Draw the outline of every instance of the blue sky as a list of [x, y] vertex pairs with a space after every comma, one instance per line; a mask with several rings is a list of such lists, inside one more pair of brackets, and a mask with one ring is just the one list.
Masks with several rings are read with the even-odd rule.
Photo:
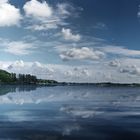
[[[42, 73], [42, 78], [46, 78], [46, 74], [50, 78], [62, 81], [91, 82], [101, 82], [105, 81], [116, 82], [134, 82], [139, 79], [140, 71], [140, 52], [139, 48], [140, 40], [139, 38], [140, 34], [140, 0], [66, 0], [27, 0], [18, 1], [20, 0], [1, 0], [0, 5], [0, 54], [1, 68], [14, 72], [31, 73], [40, 76], [39, 73]], [[31, 72], [29, 68], [36, 69], [37, 73]], [[28, 67], [23, 71], [24, 66]], [[58, 75], [55, 74], [57, 71]]]

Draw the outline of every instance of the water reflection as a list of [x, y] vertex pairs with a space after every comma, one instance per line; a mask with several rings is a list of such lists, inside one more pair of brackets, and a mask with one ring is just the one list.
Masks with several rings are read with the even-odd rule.
[[0, 85], [0, 104], [5, 103], [9, 103], [24, 104], [28, 103], [37, 104], [52, 102], [67, 102], [80, 104], [84, 104], [80, 107], [84, 107], [89, 106], [89, 107], [94, 106], [100, 107], [107, 106], [112, 106], [116, 107], [123, 106], [139, 106], [140, 94], [140, 88], [138, 87], [132, 88], [134, 87], [129, 87], [125, 88], [121, 87], [120, 88], [110, 87], [111, 88], [104, 87], [84, 86], [64, 86], [48, 87], [28, 86], [23, 85], [23, 86], [2, 85], [1, 87]]
[[11, 93], [16, 92], [25, 92], [25, 91], [29, 92], [33, 90], [36, 90], [37, 86], [33, 85], [27, 85], [29, 86], [25, 85], [0, 85], [0, 95], [3, 95], [8, 93], [11, 92]]
[[1, 111], [0, 118], [0, 139], [7, 139], [22, 140], [27, 139], [32, 140], [49, 140], [53, 139], [58, 140], [63, 140], [67, 139], [72, 140], [92, 139], [99, 140], [114, 140], [118, 139], [121, 140], [128, 139], [133, 137], [133, 140], [140, 139], [140, 87], [121, 87], [117, 88], [113, 87], [106, 88], [108, 87], [83, 86], [65, 86], [47, 87], [25, 86], [1, 86], [0, 89], [1, 93], [0, 100], [0, 107]]

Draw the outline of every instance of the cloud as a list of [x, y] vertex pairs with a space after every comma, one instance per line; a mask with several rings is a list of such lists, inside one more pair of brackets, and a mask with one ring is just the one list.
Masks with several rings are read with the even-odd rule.
[[123, 47], [117, 46], [106, 46], [108, 45], [105, 46], [101, 48], [100, 48], [103, 52], [111, 54], [115, 54], [119, 55], [128, 56], [136, 57], [136, 56], [140, 57], [140, 51], [138, 50], [131, 50]]
[[135, 65], [129, 65], [125, 66], [124, 65], [121, 69], [120, 67], [120, 72], [122, 73], [126, 73], [134, 75], [140, 75], [140, 68], [139, 68]]
[[0, 26], [2, 27], [6, 26], [10, 26], [19, 25], [20, 23], [20, 19], [21, 21], [22, 17], [20, 13], [20, 10], [13, 5], [12, 5], [6, 0], [2, 0], [0, 3]]
[[65, 65], [48, 64], [44, 64], [39, 62], [26, 62], [22, 60], [18, 60], [20, 61], [7, 62], [3, 61], [0, 62], [0, 68], [6, 70], [10, 72], [19, 74], [20, 73], [27, 74], [31, 74], [35, 75], [39, 78], [48, 79], [53, 79], [59, 81], [67, 81], [76, 82], [77, 79], [77, 82], [84, 81], [84, 82], [88, 80], [92, 74], [90, 68], [86, 68], [85, 66], [77, 67]]
[[[49, 5], [46, 1], [40, 2], [42, 1], [33, 0], [26, 2], [23, 8], [25, 12], [27, 25], [25, 28], [28, 29], [35, 31], [39, 31], [51, 29], [55, 29], [59, 27], [59, 26], [63, 26], [69, 24], [64, 21], [64, 20], [70, 16], [74, 10], [74, 9], [70, 4], [64, 3], [54, 5], [56, 6]], [[76, 14], [76, 11], [75, 12]]]
[[52, 22], [40, 23], [36, 24], [26, 27], [26, 29], [35, 30], [36, 31], [40, 31], [48, 29], [55, 29], [59, 26], [57, 26], [57, 22], [55, 21], [50, 21]]
[[117, 60], [113, 60], [109, 62], [109, 66], [112, 67], [117, 68], [115, 69], [119, 71], [118, 72], [131, 75], [135, 75], [139, 76], [140, 74], [140, 63], [138, 62], [137, 64], [137, 59], [125, 59], [124, 58]]
[[[105, 54], [107, 54], [105, 55], [110, 57], [108, 58], [117, 57], [140, 57], [140, 50], [131, 49], [124, 47], [126, 46], [122, 46], [112, 45], [108, 43], [108, 42], [102, 39], [92, 37], [88, 36], [83, 36], [81, 40], [78, 42], [79, 43], [75, 45], [78, 47], [82, 47], [95, 48], [93, 49], [98, 50], [104, 53]], [[67, 46], [69, 47], [71, 45], [72, 47], [72, 44], [68, 44]]]
[[8, 64], [6, 65], [7, 64], [1, 65], [3, 68], [4, 69], [10, 71], [8, 72], [13, 72], [18, 74], [20, 73], [27, 74], [31, 74], [35, 75], [39, 78], [46, 78], [46, 77], [51, 79], [51, 76], [54, 72], [53, 68], [50, 67], [46, 65], [36, 61], [34, 62], [25, 62], [22, 60], [20, 60], [18, 61], [6, 63]]
[[67, 29], [63, 28], [62, 31], [61, 31], [63, 36], [65, 40], [78, 41], [80, 41], [81, 37], [79, 34], [74, 35], [71, 30], [72, 29]]
[[108, 29], [107, 28], [106, 24], [100, 22], [98, 23], [94, 26], [92, 27], [96, 29], [102, 29], [100, 30], [104, 29]]
[[26, 2], [23, 8], [25, 12], [26, 17], [27, 17], [26, 21], [28, 24], [29, 25], [25, 28], [28, 29], [36, 31], [40, 31], [50, 29], [56, 29], [58, 25], [57, 25], [60, 21], [60, 19], [55, 16], [54, 15], [54, 11], [53, 7], [52, 7], [45, 1], [43, 2], [35, 0], [31, 0], [31, 1]]
[[40, 43], [40, 42], [35, 39], [37, 38], [30, 37], [26, 36], [28, 37], [24, 37], [20, 40], [16, 41], [13, 40], [13, 41], [6, 38], [0, 38], [0, 43], [1, 41], [0, 48], [1, 52], [6, 53], [8, 53], [19, 56], [24, 55], [28, 55], [34, 53], [36, 48], [37, 48]]
[[140, 4], [139, 6], [139, 10], [137, 14], [138, 18], [140, 18]]
[[5, 42], [4, 44], [6, 48], [5, 47], [4, 51], [15, 55], [27, 55], [31, 53], [32, 51], [31, 50], [35, 48], [33, 45], [34, 44], [24, 42], [22, 41], [14, 41], [10, 42]]
[[[65, 42], [58, 44], [55, 48], [56, 50], [59, 54], [61, 59], [64, 60], [100, 60], [102, 58], [110, 59], [119, 58], [125, 58], [123, 57], [132, 58], [139, 58], [140, 56], [140, 51], [138, 50], [136, 50], [125, 48], [121, 46], [114, 45], [110, 45], [106, 42], [104, 40], [94, 39], [93, 37], [93, 39], [83, 36], [83, 37], [78, 43], [76, 42], [70, 43], [72, 42], [63, 43]], [[119, 61], [115, 60], [115, 61], [110, 60], [110, 61], [109, 65], [112, 67], [117, 67], [118, 64], [119, 66]], [[67, 29], [63, 29], [63, 34], [64, 38], [66, 33], [67, 36], [67, 32], [64, 31]], [[88, 41], [89, 39], [89, 43]]]
[[62, 60], [98, 60], [102, 58], [103, 58], [104, 54], [103, 52], [91, 49], [92, 48], [83, 47], [81, 48], [74, 48], [68, 49], [65, 51], [61, 52], [60, 56]]
[[108, 61], [101, 61], [97, 63], [90, 65], [80, 65], [76, 66], [68, 65], [45, 64], [38, 62], [26, 62], [22, 60], [9, 62], [4, 61], [0, 61], [0, 69], [3, 69], [8, 71], [11, 72], [19, 74], [19, 73], [36, 75], [38, 78], [47, 79], [51, 79], [56, 80], [62, 82], [81, 82], [92, 83], [97, 82], [95, 83], [101, 82], [105, 82], [124, 83], [133, 83], [140, 82], [140, 77], [139, 79], [140, 73], [140, 63], [139, 59], [126, 59], [122, 58], [118, 60], [120, 63], [118, 67], [110, 66]]
[[57, 4], [58, 11], [59, 15], [64, 15], [68, 16], [72, 14], [66, 9], [73, 9], [73, 7], [66, 3], [62, 3], [60, 4], [61, 3]]
[[65, 72], [64, 75], [67, 77], [74, 77], [78, 78], [82, 77], [86, 77], [90, 76], [91, 73], [89, 72], [91, 71], [86, 68], [81, 68], [83, 69], [76, 67], [72, 69]]
[[78, 7], [76, 7], [69, 3], [58, 3], [56, 7], [57, 7], [56, 11], [58, 16], [59, 15], [63, 16], [63, 18], [72, 17], [70, 16], [74, 17], [78, 17], [79, 16], [79, 12], [84, 10], [82, 9], [84, 8]]
[[0, 4], [7, 3], [9, 1], [7, 0], [1, 0], [0, 3]]
[[114, 67], [119, 67], [120, 66], [120, 62], [118, 60], [114, 60], [109, 62], [109, 66]]
[[36, 0], [32, 0], [27, 2], [26, 3], [23, 8], [26, 14], [26, 16], [33, 16], [35, 18], [47, 18], [51, 16], [53, 12], [52, 9], [48, 4], [48, 3], [45, 2], [47, 1], [43, 1], [42, 3]]
[[16, 68], [23, 68], [25, 65], [23, 61], [21, 60], [17, 61], [13, 62], [15, 63], [9, 65], [8, 68], [10, 70]]

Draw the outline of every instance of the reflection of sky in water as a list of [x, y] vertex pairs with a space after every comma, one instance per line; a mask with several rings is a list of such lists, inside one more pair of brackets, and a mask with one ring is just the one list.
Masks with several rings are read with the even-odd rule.
[[24, 139], [23, 137], [29, 136], [29, 139], [50, 139], [50, 137], [55, 139], [59, 139], [59, 136], [64, 137], [64, 138], [68, 136], [69, 138], [74, 137], [81, 140], [80, 138], [91, 139], [104, 139], [104, 137], [110, 138], [110, 136], [117, 135], [122, 132], [128, 133], [134, 136], [139, 134], [140, 130], [140, 120], [139, 122], [140, 114], [140, 93], [140, 88], [136, 87], [118, 87], [120, 88], [113, 87], [109, 87], [79, 86], [57, 86], [55, 87], [40, 87], [32, 89], [25, 90], [25, 87], [11, 91], [6, 94], [2, 94], [0, 97], [0, 107], [1, 111], [0, 118], [0, 130], [3, 132], [0, 132], [0, 138], [9, 138], [4, 133], [9, 133], [10, 138], [20, 139]]
[[[0, 96], [0, 104], [10, 103], [11, 104], [19, 104], [34, 103], [36, 104], [50, 102], [55, 101], [64, 101], [85, 101], [87, 102], [94, 101], [94, 103], [99, 103], [100, 104], [108, 103], [106, 102], [112, 103], [112, 105], [124, 104], [125, 103], [126, 104], [130, 102], [134, 104], [135, 102], [137, 105], [140, 99], [140, 95], [138, 93], [140, 92], [140, 88], [138, 88], [134, 89], [133, 87], [125, 88], [107, 88], [103, 87], [101, 88], [89, 86], [85, 87], [86, 86], [77, 86], [79, 87], [73, 86], [66, 86], [62, 87], [56, 86], [58, 87], [42, 87], [35, 89], [37, 90], [24, 91], [20, 90], [20, 93], [17, 89], [16, 92], [10, 92], [4, 95]], [[135, 93], [134, 91], [135, 89]]]

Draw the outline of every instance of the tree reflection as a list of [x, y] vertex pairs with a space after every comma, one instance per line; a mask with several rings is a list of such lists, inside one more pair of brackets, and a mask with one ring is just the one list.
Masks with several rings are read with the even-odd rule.
[[29, 92], [33, 90], [36, 90], [37, 86], [33, 85], [27, 85], [29, 86], [25, 85], [0, 85], [0, 96], [4, 95], [8, 93], [9, 93], [13, 92], [11, 93], [18, 92]]

